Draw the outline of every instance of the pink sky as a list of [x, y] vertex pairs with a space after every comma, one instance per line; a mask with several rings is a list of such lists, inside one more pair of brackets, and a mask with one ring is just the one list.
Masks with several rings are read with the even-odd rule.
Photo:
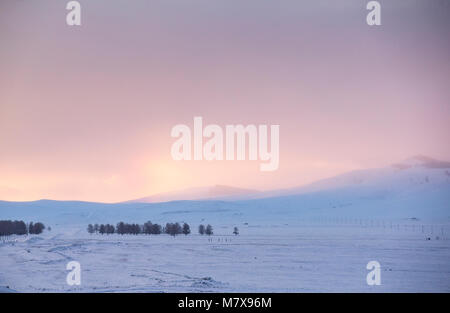
[[[128, 200], [175, 189], [220, 184], [261, 190], [297, 186], [354, 169], [385, 166], [419, 153], [450, 161], [450, 91], [448, 87], [450, 74], [450, 7], [437, 1], [382, 2], [382, 27], [370, 27], [365, 24], [365, 1], [347, 1], [340, 5], [333, 1], [185, 1], [82, 1], [82, 27], [70, 27], [65, 24], [65, 1], [25, 1], [5, 0], [0, 2], [0, 200], [34, 200], [42, 198], [112, 202]], [[171, 127], [180, 123], [192, 126], [194, 116], [202, 116], [205, 124], [280, 124], [280, 168], [274, 172], [259, 172], [259, 161], [173, 161], [169, 152], [174, 139], [170, 137]]]

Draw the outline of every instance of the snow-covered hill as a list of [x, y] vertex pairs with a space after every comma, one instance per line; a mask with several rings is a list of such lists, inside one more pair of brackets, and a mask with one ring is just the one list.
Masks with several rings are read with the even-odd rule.
[[358, 187], [365, 187], [379, 190], [404, 191], [417, 191], [416, 188], [429, 188], [434, 189], [442, 187], [449, 184], [450, 180], [450, 162], [440, 161], [424, 156], [416, 156], [407, 159], [400, 163], [393, 164], [392, 166], [384, 168], [368, 169], [354, 171], [318, 181], [308, 185], [294, 188], [271, 191], [258, 194], [258, 198], [303, 194], [318, 191]]
[[192, 201], [178, 201], [155, 203], [136, 203], [132, 202], [112, 204], [66, 201], [43, 200], [31, 202], [8, 202], [0, 201], [0, 219], [18, 219], [40, 221], [51, 224], [81, 224], [101, 222], [115, 223], [119, 221], [142, 222], [149, 220], [156, 222], [179, 221], [198, 223], [205, 221], [218, 224], [245, 223], [273, 224], [288, 223], [293, 224], [305, 218], [338, 218], [393, 219], [412, 218], [436, 220], [446, 222], [450, 221], [450, 168], [447, 163], [422, 158], [413, 158], [399, 164], [385, 168], [354, 171], [302, 187], [259, 194], [257, 199], [249, 199], [229, 201], [210, 200]]
[[259, 192], [255, 190], [239, 188], [222, 185], [214, 185], [216, 186], [197, 187], [157, 194], [150, 196], [128, 201], [126, 202], [139, 203], [152, 203], [185, 200], [234, 200], [240, 198], [247, 198], [258, 194]]

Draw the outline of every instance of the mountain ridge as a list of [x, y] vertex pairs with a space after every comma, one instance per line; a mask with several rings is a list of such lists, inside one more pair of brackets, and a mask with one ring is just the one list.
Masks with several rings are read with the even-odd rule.
[[58, 224], [107, 222], [116, 223], [121, 220], [130, 222], [151, 220], [155, 222], [180, 221], [188, 221], [199, 224], [205, 220], [219, 224], [238, 224], [250, 221], [262, 224], [273, 223], [277, 224], [285, 223], [294, 224], [303, 218], [317, 217], [324, 218], [337, 217], [390, 219], [399, 218], [410, 218], [450, 220], [450, 168], [423, 165], [419, 162], [413, 166], [399, 168], [395, 166], [375, 169], [356, 170], [316, 182], [306, 186], [278, 191], [264, 192], [240, 199], [224, 200], [211, 199], [201, 200], [177, 200], [155, 203], [125, 202], [112, 204], [91, 202], [73, 201], [42, 200], [31, 202], [12, 202], [0, 201], [0, 219], [17, 219], [36, 220]]

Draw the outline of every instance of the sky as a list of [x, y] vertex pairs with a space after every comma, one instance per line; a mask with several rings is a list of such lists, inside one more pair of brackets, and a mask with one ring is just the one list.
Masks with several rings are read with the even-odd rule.
[[[44, 199], [118, 202], [173, 190], [218, 184], [261, 190], [294, 187], [356, 169], [386, 166], [418, 154], [450, 161], [450, 2], [445, 0], [381, 1], [381, 26], [367, 26], [367, 1], [229, 0], [163, 0], [155, 1], [133, 0], [80, 0], [82, 26], [67, 26], [65, 0], [1, 0], [0, 5], [0, 199], [14, 201]], [[278, 171], [260, 172], [259, 161], [173, 161], [170, 151], [174, 140], [170, 135], [173, 125], [184, 124], [193, 127], [193, 116], [202, 116], [204, 124], [280, 125], [280, 161]]]

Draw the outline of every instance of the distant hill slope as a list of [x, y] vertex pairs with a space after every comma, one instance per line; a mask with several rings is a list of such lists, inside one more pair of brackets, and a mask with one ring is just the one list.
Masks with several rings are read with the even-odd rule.
[[57, 224], [115, 223], [119, 221], [142, 222], [149, 220], [154, 222], [183, 221], [195, 223], [207, 222], [218, 224], [234, 224], [247, 223], [272, 224], [288, 223], [292, 225], [305, 218], [317, 217], [328, 218], [360, 218], [391, 219], [410, 218], [429, 219], [450, 222], [450, 167], [433, 164], [431, 167], [428, 161], [416, 159], [405, 162], [400, 166], [355, 171], [327, 179], [303, 187], [258, 194], [260, 198], [229, 201], [211, 200], [196, 200], [155, 203], [136, 203], [132, 202], [111, 204], [71, 201], [61, 201], [43, 200], [31, 202], [12, 202], [0, 201], [0, 219], [23, 219], [27, 221], [41, 221], [45, 223]]
[[294, 195], [327, 190], [356, 187], [370, 187], [374, 189], [407, 190], [412, 190], [416, 187], [424, 184], [429, 183], [428, 187], [447, 184], [450, 177], [450, 162], [440, 161], [424, 156], [416, 156], [407, 159], [400, 163], [393, 164], [392, 166], [384, 168], [366, 169], [353, 171], [315, 182], [304, 186], [265, 192], [257, 194], [258, 198], [264, 198]]
[[150, 196], [128, 201], [127, 202], [153, 203], [162, 202], [182, 200], [205, 200], [209, 199], [222, 200], [224, 199], [229, 200], [233, 200], [259, 193], [258, 191], [249, 189], [238, 188], [229, 186], [221, 185], [216, 185], [214, 186], [201, 187], [191, 188], [170, 192], [162, 193]]

